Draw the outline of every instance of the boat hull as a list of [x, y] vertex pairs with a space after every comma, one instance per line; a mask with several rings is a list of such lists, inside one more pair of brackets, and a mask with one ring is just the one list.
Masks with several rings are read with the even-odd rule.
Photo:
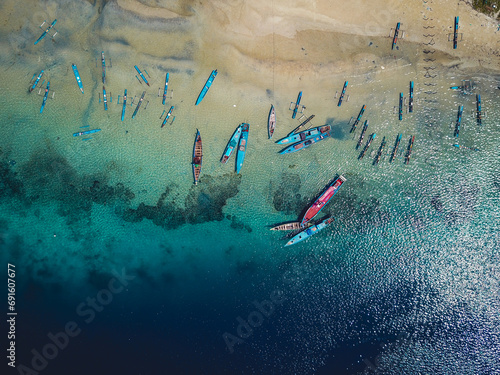
[[333, 218], [327, 218], [318, 224], [310, 227], [310, 228], [305, 229], [296, 235], [289, 241], [287, 243], [285, 246], [290, 246], [298, 243], [303, 241], [322, 230], [323, 229], [330, 224], [333, 220]]
[[205, 84], [199, 95], [195, 104], [196, 105], [200, 104], [201, 102], [204, 98], [212, 84], [214, 80], [218, 73], [217, 70], [213, 70], [211, 74]]
[[228, 160], [232, 154], [237, 145], [241, 135], [242, 129], [242, 125], [239, 125], [235, 130], [233, 134], [228, 142], [221, 158], [221, 163], [225, 164]]
[[203, 156], [202, 151], [202, 143], [201, 136], [199, 130], [197, 130], [197, 133], [195, 137], [195, 140], [193, 148], [193, 152], [192, 165], [194, 182], [195, 186], [198, 182], [201, 171], [202, 165], [202, 160]]
[[305, 225], [315, 217], [326, 205], [330, 200], [335, 195], [346, 180], [341, 174], [332, 184], [330, 184], [327, 188], [315, 201], [309, 208], [304, 215], [301, 221], [301, 226]]
[[81, 79], [76, 65], [74, 64], [72, 64], [72, 68], [78, 85], [81, 92], [84, 93], [84, 91]]
[[310, 146], [311, 145], [328, 138], [330, 137], [330, 133], [325, 133], [318, 135], [315, 137], [289, 146], [279, 152], [281, 154], [286, 154], [296, 152], [304, 149]]
[[273, 105], [272, 105], [269, 113], [268, 120], [268, 135], [269, 139], [271, 139], [274, 133], [276, 122], [276, 118], [275, 109]]
[[330, 125], [321, 126], [303, 131], [281, 139], [275, 143], [279, 144], [291, 144], [307, 140], [328, 132], [332, 129]]
[[248, 142], [249, 124], [244, 124], [242, 125], [242, 129], [241, 134], [238, 145], [237, 155], [236, 160], [236, 173], [239, 173], [242, 167], [245, 158], [247, 145]]

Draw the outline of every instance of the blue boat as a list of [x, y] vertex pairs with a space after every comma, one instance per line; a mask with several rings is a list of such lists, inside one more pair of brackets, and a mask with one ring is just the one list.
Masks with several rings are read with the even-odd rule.
[[245, 157], [248, 140], [249, 126], [249, 124], [245, 123], [242, 126], [238, 147], [236, 158], [236, 173], [239, 173], [243, 164]]
[[161, 125], [161, 128], [163, 128], [166, 124], [171, 115], [174, 108], [174, 106], [171, 106], [163, 121]]
[[143, 91], [143, 92], [136, 107], [136, 108], [133, 113], [132, 118], [133, 119], [134, 119], [143, 101], [146, 91]]
[[105, 87], [103, 84], [103, 95], [104, 109], [107, 110], [107, 97]]
[[359, 161], [360, 160], [365, 156], [366, 152], [370, 146], [373, 140], [376, 136], [376, 133], [374, 133], [370, 135], [370, 137], [367, 142], [365, 146], [362, 151], [358, 157]]
[[137, 66], [136, 64], [134, 67], [140, 76], [147, 85], [150, 86], [147, 80], [143, 74]]
[[29, 92], [32, 92], [36, 87], [42, 76], [44, 72], [44, 70], [41, 70], [40, 74], [38, 76], [33, 84], [29, 89]]
[[325, 125], [312, 128], [303, 131], [281, 139], [276, 142], [278, 144], [292, 144], [298, 142], [307, 140], [313, 138], [318, 135], [329, 132], [331, 129], [331, 125]]
[[314, 225], [302, 231], [296, 235], [289, 241], [287, 243], [284, 247], [296, 244], [308, 238], [317, 233], [329, 225], [335, 219], [331, 218], [327, 218], [319, 223], [319, 224]]
[[365, 120], [365, 121], [360, 137], [356, 146], [356, 151], [360, 147], [364, 138], [368, 125], [368, 120]]
[[410, 81], [409, 102], [409, 112], [412, 113], [413, 111], [414, 98], [413, 94], [414, 88], [414, 82], [412, 81]]
[[163, 98], [162, 101], [162, 105], [165, 105], [166, 102], [167, 92], [169, 77], [169, 73], [166, 73], [165, 83], [164, 88]]
[[294, 111], [293, 109], [292, 119], [295, 119], [296, 116], [299, 108], [300, 103], [302, 96], [302, 91], [300, 91], [298, 95], [297, 100], [295, 104]]
[[454, 20], [454, 28], [453, 45], [453, 49], [457, 49], [458, 41], [458, 30], [459, 18], [457, 15]]
[[316, 143], [326, 139], [330, 137], [330, 133], [326, 132], [328, 133], [323, 133], [318, 135], [313, 138], [294, 144], [287, 147], [279, 152], [280, 154], [284, 154], [291, 153], [302, 150]]
[[401, 122], [403, 115], [403, 93], [400, 93], [399, 102], [399, 119]]
[[348, 81], [345, 81], [340, 97], [338, 102], [338, 106], [340, 107], [342, 103], [348, 84]]
[[[47, 34], [52, 28], [55, 24], [57, 20], [56, 18], [51, 24], [42, 34], [35, 42], [34, 45], [35, 45], [41, 41]], [[44, 22], [45, 24], [45, 21]], [[54, 35], [55, 37], [55, 34]]]
[[213, 70], [210, 75], [205, 84], [199, 95], [195, 104], [196, 105], [200, 104], [203, 99], [211, 86], [213, 82], [213, 81], [218, 73], [217, 70]]
[[121, 116], [121, 121], [124, 121], [125, 112], [126, 108], [127, 94], [127, 89], [125, 89], [123, 99], [122, 111]]
[[480, 94], [476, 94], [476, 117], [477, 123], [478, 125], [482, 125], [482, 114], [481, 103], [481, 99]]
[[400, 22], [398, 22], [395, 30], [393, 39], [392, 44], [392, 48], [390, 49], [394, 50], [395, 47], [398, 40], [399, 33], [400, 29]]
[[390, 163], [392, 163], [396, 155], [400, 142], [402, 138], [402, 134], [399, 134], [397, 138], [390, 158]]
[[81, 79], [76, 65], [74, 64], [72, 64], [72, 68], [78, 85], [83, 95], [84, 91]]
[[104, 52], [102, 50], [101, 54], [102, 68], [102, 79], [103, 85], [105, 84], [106, 68]]
[[457, 118], [454, 134], [455, 137], [458, 137], [459, 135], [459, 134], [461, 123], [463, 112], [463, 105], [462, 105], [460, 106], [459, 106]]
[[225, 164], [228, 160], [236, 147], [240, 138], [242, 131], [243, 124], [240, 124], [235, 130], [233, 134], [228, 142], [221, 158], [221, 163]]
[[42, 113], [46, 104], [46, 103], [48, 96], [50, 84], [50, 83], [48, 80], [46, 87], [44, 96], [40, 111], [40, 115]]
[[357, 125], [359, 122], [366, 108], [366, 104], [365, 106], [364, 104], [360, 111], [357, 118], [351, 128], [350, 133], [354, 132], [356, 129]]
[[101, 131], [101, 129], [92, 129], [94, 130], [89, 130], [81, 132], [73, 133], [74, 138], [75, 137], [89, 134], [95, 133]]

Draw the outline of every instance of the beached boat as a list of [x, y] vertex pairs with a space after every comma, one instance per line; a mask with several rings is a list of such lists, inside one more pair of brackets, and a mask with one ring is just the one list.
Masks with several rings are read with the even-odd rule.
[[50, 82], [48, 80], [46, 87], [44, 96], [42, 104], [40, 110], [40, 114], [42, 113], [46, 104], [46, 103], [48, 96], [50, 86]]
[[341, 174], [340, 176], [333, 181], [323, 192], [307, 210], [303, 217], [301, 221], [301, 226], [303, 226], [314, 218], [324, 207], [334, 195], [335, 195], [346, 180]]
[[303, 131], [281, 139], [276, 142], [278, 144], [292, 144], [298, 142], [307, 140], [315, 137], [320, 134], [327, 133], [331, 130], [331, 125], [324, 125], [317, 127], [308, 129]]
[[295, 119], [296, 116], [299, 108], [300, 103], [302, 96], [302, 91], [300, 91], [298, 95], [297, 100], [294, 107], [292, 117], [292, 119]]
[[104, 52], [102, 50], [101, 54], [102, 70], [102, 79], [103, 85], [105, 84], [106, 68]]
[[356, 151], [360, 147], [364, 138], [369, 123], [368, 120], [365, 120], [365, 121], [360, 137], [356, 146]]
[[300, 124], [294, 130], [287, 135], [290, 136], [297, 133], [298, 130], [304, 126], [309, 122], [316, 116], [314, 115], [312, 115], [310, 116]]
[[38, 76], [33, 84], [29, 89], [29, 92], [31, 92], [37, 87], [38, 83], [40, 80], [44, 72], [44, 70], [41, 70], [40, 74]]
[[366, 108], [366, 104], [365, 106], [364, 104], [360, 111], [357, 118], [353, 124], [351, 128], [350, 133], [354, 132], [355, 131], [358, 124], [361, 119]]
[[133, 119], [134, 119], [143, 101], [146, 91], [143, 91], [143, 92], [136, 107], [136, 108], [133, 113], [132, 118]]
[[104, 108], [105, 110], [109, 109], [107, 107], [107, 97], [105, 87], [103, 84], [103, 96]]
[[348, 84], [348, 81], [345, 81], [340, 97], [338, 102], [338, 106], [340, 107], [342, 103]]
[[460, 105], [458, 111], [456, 123], [454, 134], [455, 138], [459, 136], [459, 134], [461, 123], [463, 112], [463, 105]]
[[124, 121], [125, 112], [126, 108], [127, 94], [127, 89], [124, 90], [123, 102], [121, 116], [121, 121]]
[[273, 105], [271, 105], [271, 107], [268, 118], [268, 135], [269, 139], [271, 139], [275, 130], [276, 120], [276, 116], [275, 109]]
[[141, 71], [137, 66], [136, 64], [134, 67], [140, 76], [147, 85], [150, 86], [147, 80]]
[[249, 128], [249, 124], [245, 123], [242, 126], [238, 147], [236, 158], [236, 173], [239, 173], [243, 164], [245, 157], [248, 140]]
[[[41, 35], [34, 43], [34, 45], [38, 44], [47, 34], [54, 26], [57, 20], [56, 18], [49, 26]], [[44, 23], [46, 22], [45, 20]], [[54, 35], [55, 37], [55, 34]]]
[[235, 130], [233, 134], [228, 142], [221, 158], [221, 163], [225, 164], [228, 160], [237, 145], [241, 135], [243, 124], [240, 124]]
[[291, 153], [302, 150], [316, 143], [326, 139], [330, 137], [330, 133], [326, 132], [318, 135], [313, 138], [300, 142], [291, 145], [287, 147], [279, 152], [280, 154], [284, 154]]
[[290, 240], [289, 240], [285, 246], [288, 246], [296, 244], [308, 238], [317, 233], [323, 229], [331, 223], [335, 219], [331, 218], [327, 218], [319, 223], [306, 229], [302, 231], [296, 235]]
[[457, 15], [454, 20], [454, 28], [453, 45], [453, 49], [457, 49], [458, 43], [458, 32], [459, 18]]
[[478, 125], [482, 125], [482, 115], [481, 102], [481, 98], [480, 94], [476, 94], [476, 120]]
[[367, 142], [365, 146], [362, 151], [358, 157], [359, 160], [361, 160], [365, 155], [373, 140], [376, 136], [376, 133], [374, 133], [370, 135], [370, 137]]
[[403, 101], [404, 103], [403, 97], [403, 93], [400, 93], [399, 102], [399, 120], [402, 120], [403, 116]]
[[161, 125], [161, 128], [163, 128], [166, 124], [171, 115], [174, 108], [174, 106], [171, 106], [163, 121]]
[[409, 99], [409, 103], [408, 108], [409, 106], [409, 112], [411, 113], [413, 112], [414, 98], [414, 83], [415, 82], [411, 81], [410, 82]]
[[375, 158], [373, 162], [373, 165], [377, 165], [379, 162], [386, 144], [386, 141], [384, 136], [381, 145]]
[[401, 23], [399, 22], [398, 22], [395, 30], [393, 39], [392, 44], [392, 48], [390, 49], [394, 50], [395, 47], [398, 40], [398, 39], [400, 28]]
[[164, 91], [162, 101], [162, 105], [165, 105], [166, 101], [167, 93], [169, 78], [169, 73], [166, 73], [166, 75], [164, 87]]
[[197, 133], [195, 139], [193, 150], [192, 166], [193, 172], [194, 182], [195, 186], [198, 182], [201, 170], [202, 164], [202, 160], [203, 156], [202, 151], [202, 142], [199, 130], [197, 130]]
[[101, 131], [101, 129], [91, 129], [93, 130], [89, 130], [81, 132], [73, 133], [74, 138], [75, 137], [89, 134], [95, 133]]
[[203, 99], [211, 86], [214, 80], [218, 73], [217, 70], [213, 70], [210, 75], [205, 84], [199, 95], [195, 104], [196, 105], [200, 104]]
[[72, 64], [72, 68], [78, 85], [83, 95], [84, 91], [81, 79], [76, 65], [74, 64]]
[[412, 136], [410, 139], [407, 150], [407, 153], [405, 159], [405, 164], [409, 164], [412, 151], [413, 143], [414, 145], [415, 136]]
[[402, 137], [402, 134], [399, 134], [397, 138], [390, 158], [390, 163], [392, 163], [395, 157]]
[[[290, 222], [277, 225], [271, 228], [270, 229], [270, 230], [277, 231], [287, 231], [303, 229], [304, 227], [301, 226], [299, 221], [296, 222]], [[311, 223], [308, 223], [304, 226], [307, 227], [311, 226]]]

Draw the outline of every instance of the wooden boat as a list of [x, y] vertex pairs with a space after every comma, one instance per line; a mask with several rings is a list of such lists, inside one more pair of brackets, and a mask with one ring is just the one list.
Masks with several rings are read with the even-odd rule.
[[462, 105], [460, 106], [459, 106], [457, 118], [454, 134], [455, 137], [458, 137], [459, 135], [459, 134], [461, 123], [463, 112], [463, 105]]
[[243, 125], [242, 123], [242, 128], [240, 137], [238, 147], [236, 158], [236, 173], [239, 173], [243, 164], [245, 157], [248, 140], [249, 126], [249, 124], [245, 123]]
[[107, 97], [105, 87], [103, 84], [103, 96], [104, 108], [105, 110], [109, 109], [107, 107]]
[[313, 219], [324, 207], [334, 195], [335, 195], [346, 180], [341, 174], [340, 176], [333, 181], [323, 192], [308, 209], [304, 215], [301, 221], [301, 226], [303, 226]]
[[31, 92], [37, 87], [38, 83], [40, 80], [44, 72], [44, 70], [41, 70], [40, 74], [38, 76], [33, 84], [29, 89], [29, 92]]
[[338, 106], [340, 107], [342, 103], [348, 84], [348, 81], [345, 81], [340, 97], [338, 102]]
[[373, 165], [377, 165], [379, 162], [386, 144], [386, 141], [384, 136], [381, 145], [375, 158], [373, 162]]
[[390, 163], [392, 163], [395, 157], [402, 137], [402, 134], [399, 134], [397, 138], [390, 158]]
[[409, 112], [412, 113], [413, 111], [414, 98], [413, 94], [414, 88], [414, 82], [412, 81], [410, 81], [409, 99], [409, 105], [408, 103]]
[[457, 15], [454, 20], [454, 28], [453, 45], [453, 49], [457, 49], [458, 43], [458, 32], [459, 18]]
[[291, 144], [309, 139], [310, 139], [316, 136], [324, 133], [328, 133], [331, 129], [331, 125], [326, 125], [308, 129], [303, 131], [281, 139], [276, 142], [278, 144]]
[[365, 121], [360, 137], [356, 146], [356, 151], [360, 147], [364, 138], [368, 125], [368, 120], [365, 120]]
[[102, 70], [102, 79], [103, 85], [105, 84], [106, 68], [104, 52], [102, 50], [101, 54]]
[[197, 130], [197, 134], [196, 135], [193, 149], [192, 168], [193, 170], [194, 184], [197, 185], [201, 171], [203, 154], [202, 153], [202, 142], [199, 130]]
[[399, 119], [401, 122], [403, 115], [403, 93], [400, 93], [399, 102]]
[[299, 142], [289, 146], [279, 152], [280, 154], [284, 154], [291, 153], [302, 150], [316, 143], [326, 139], [330, 137], [330, 133], [326, 132], [318, 135], [313, 138], [305, 140], [306, 141]]
[[357, 118], [353, 124], [351, 128], [350, 133], [354, 132], [355, 131], [358, 124], [366, 108], [366, 104], [365, 106], [364, 104], [360, 111]]
[[161, 128], [163, 128], [166, 124], [171, 115], [174, 108], [174, 106], [171, 106], [163, 121], [161, 125]]
[[101, 129], [91, 129], [93, 130], [89, 130], [81, 132], [73, 133], [74, 138], [75, 137], [89, 134], [95, 133], [101, 131]]
[[302, 231], [296, 235], [289, 241], [287, 243], [284, 247], [296, 244], [308, 238], [322, 230], [332, 222], [333, 222], [333, 218], [327, 218], [319, 223], [319, 224], [312, 226]]
[[121, 121], [124, 121], [124, 117], [126, 108], [127, 94], [127, 89], [124, 90], [123, 102], [121, 116]]
[[[302, 226], [301, 228], [300, 222], [296, 221], [298, 222], [292, 222], [284, 223], [279, 225], [273, 226], [275, 227], [270, 228], [270, 230], [277, 231], [283, 231], [298, 230], [303, 228]], [[312, 224], [308, 223], [304, 226], [307, 227], [312, 226], [310, 225]]]
[[295, 104], [294, 111], [293, 109], [292, 119], [295, 119], [296, 116], [299, 108], [300, 103], [302, 96], [302, 91], [300, 91], [298, 95], [297, 100]]
[[370, 135], [370, 137], [367, 142], [364, 148], [358, 158], [358, 160], [361, 160], [364, 156], [366, 153], [366, 152], [370, 146], [373, 140], [376, 136], [376, 133], [374, 133]]
[[136, 64], [134, 67], [140, 76], [147, 85], [150, 86], [147, 80], [141, 71], [137, 66]]
[[409, 144], [407, 149], [407, 153], [405, 159], [405, 164], [409, 164], [412, 151], [413, 143], [414, 145], [415, 136], [412, 136], [410, 139]]
[[237, 145], [241, 135], [243, 124], [240, 124], [235, 130], [233, 134], [228, 142], [221, 158], [221, 163], [225, 164], [228, 160]]
[[[34, 43], [34, 45], [38, 44], [47, 34], [54, 26], [57, 20], [56, 18], [49, 26], [41, 35]], [[57, 33], [52, 36], [54, 36], [58, 33], [56, 32]], [[46, 21], [44, 21], [43, 25]]]
[[164, 91], [162, 101], [162, 105], [165, 105], [167, 95], [167, 91], [169, 78], [169, 73], [166, 73], [165, 83], [164, 87]]
[[482, 115], [481, 102], [481, 98], [480, 94], [476, 94], [476, 120], [478, 125], [482, 125]]
[[392, 44], [392, 48], [390, 49], [394, 50], [395, 47], [398, 40], [399, 33], [401, 24], [402, 23], [398, 22], [395, 30], [393, 39]]
[[46, 103], [48, 96], [50, 84], [50, 83], [48, 80], [46, 87], [44, 96], [40, 111], [40, 115], [42, 113], [46, 104]]
[[196, 102], [195, 105], [197, 105], [201, 103], [212, 84], [214, 80], [218, 73], [217, 70], [213, 70], [206, 82], [198, 97]]
[[304, 126], [309, 122], [315, 117], [315, 115], [311, 115], [298, 126], [291, 132], [286, 136], [290, 136], [297, 133], [298, 130]]
[[81, 79], [76, 65], [74, 64], [72, 64], [72, 68], [78, 85], [83, 95], [84, 91]]
[[134, 119], [143, 101], [146, 91], [143, 91], [143, 92], [136, 107], [136, 108], [133, 113], [132, 118], [133, 119]]
[[275, 108], [272, 104], [271, 107], [268, 118], [268, 135], [269, 139], [271, 139], [275, 130], [276, 120]]

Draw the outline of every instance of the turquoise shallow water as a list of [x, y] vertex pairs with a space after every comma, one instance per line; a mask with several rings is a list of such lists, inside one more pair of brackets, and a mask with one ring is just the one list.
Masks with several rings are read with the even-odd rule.
[[[305, 115], [317, 114], [314, 124], [332, 123], [334, 138], [292, 155], [277, 155], [281, 147], [267, 139], [266, 120], [271, 102], [277, 109], [276, 139], [286, 134], [299, 123], [290, 119], [289, 104], [302, 88], [300, 81], [274, 75], [266, 93], [250, 81], [233, 84], [231, 75], [221, 70], [203, 103], [195, 108], [194, 101], [210, 71], [185, 55], [161, 59], [121, 46], [119, 40], [90, 37], [81, 20], [72, 28], [62, 21], [62, 33], [81, 29], [80, 44], [69, 43], [63, 35], [55, 43], [47, 38], [38, 50], [31, 47], [35, 21], [24, 23], [19, 34], [7, 33], [1, 59], [1, 208], [2, 260], [18, 266], [19, 328], [18, 362], [30, 366], [33, 348], [41, 349], [48, 342], [47, 333], [60, 330], [68, 320], [76, 320], [83, 331], [43, 370], [54, 374], [117, 371], [136, 375], [166, 369], [173, 373], [368, 373], [422, 373], [471, 374], [499, 372], [499, 196], [500, 192], [498, 75], [439, 67], [431, 87], [415, 60], [398, 60], [384, 72], [333, 77], [332, 83], [304, 92]], [[335, 216], [335, 223], [307, 241], [285, 249], [283, 234], [267, 230], [269, 225], [295, 220], [335, 175], [343, 174], [348, 180], [321, 214]], [[88, 324], [76, 308], [89, 296], [96, 296], [122, 268], [135, 278]], [[218, 162], [230, 134], [240, 122], [250, 123], [248, 154], [240, 176], [233, 172], [234, 156], [224, 167]], [[149, 71], [152, 86], [136, 119], [130, 118], [135, 106], [127, 108], [127, 119], [121, 124], [117, 97], [127, 87], [130, 99], [144, 90], [131, 72], [136, 62]], [[377, 136], [364, 160], [357, 161], [356, 141], [349, 132], [349, 118], [357, 115], [363, 103], [368, 106], [364, 116]], [[161, 99], [156, 95], [166, 71], [171, 71], [175, 125], [160, 130]], [[475, 97], [447, 89], [465, 78], [475, 79], [487, 116], [480, 128], [472, 117]], [[30, 78], [43, 67], [56, 94], [40, 116], [41, 95], [26, 93]], [[204, 162], [200, 184], [193, 187], [190, 160], [195, 130], [200, 129], [204, 146]], [[416, 111], [399, 122], [394, 111], [400, 91], [407, 95], [409, 80], [415, 80]], [[112, 58], [113, 67], [107, 70], [107, 90], [114, 97], [106, 113], [98, 99], [101, 92], [99, 57], [101, 49]], [[399, 132], [404, 134], [399, 150], [404, 151], [411, 135], [417, 136], [410, 165], [404, 165], [402, 151], [391, 165], [387, 159]], [[456, 113], [459, 104], [464, 105], [464, 119], [458, 143], [481, 151], [453, 148]], [[332, 94], [348, 78], [350, 99], [338, 108]], [[103, 129], [86, 142], [70, 135], [86, 125]], [[91, 6], [62, 3], [89, 19], [97, 16]], [[115, 28], [123, 16], [108, 9], [102, 27]], [[71, 69], [72, 61], [78, 64], [86, 92], [81, 96]], [[257, 315], [255, 302], [272, 301], [271, 295], [279, 299], [266, 314]], [[371, 165], [383, 135], [388, 145], [379, 165]], [[241, 334], [241, 319], [249, 321], [253, 312], [254, 327]], [[228, 344], [228, 333], [238, 340]]]

